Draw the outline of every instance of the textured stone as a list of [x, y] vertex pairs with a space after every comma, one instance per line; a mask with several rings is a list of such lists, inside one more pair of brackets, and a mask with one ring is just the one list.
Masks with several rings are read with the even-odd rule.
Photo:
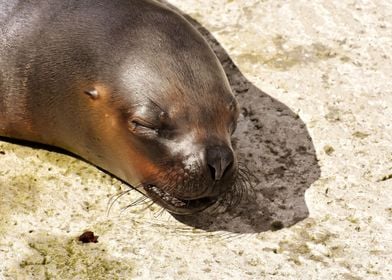
[[[0, 278], [9, 279], [287, 279], [392, 279], [392, 68], [391, 64], [392, 42], [392, 5], [390, 1], [305, 1], [215, 0], [207, 1], [185, 0], [169, 0], [171, 4], [190, 16], [209, 41], [221, 60], [241, 105], [242, 115], [235, 135], [239, 157], [254, 174], [255, 191], [231, 213], [209, 212], [178, 221], [155, 206], [138, 205], [122, 212], [121, 208], [138, 199], [137, 193], [127, 193], [115, 202], [108, 215], [109, 198], [126, 190], [126, 186], [90, 165], [66, 154], [0, 141]], [[99, 243], [83, 244], [76, 239], [88, 229], [99, 236]]]

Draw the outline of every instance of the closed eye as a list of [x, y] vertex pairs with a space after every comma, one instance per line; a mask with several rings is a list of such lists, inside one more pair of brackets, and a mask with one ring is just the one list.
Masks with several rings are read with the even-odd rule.
[[149, 122], [139, 118], [132, 118], [132, 119], [128, 121], [129, 127], [132, 132], [141, 136], [154, 136], [158, 135], [159, 130], [158, 126], [155, 125]]

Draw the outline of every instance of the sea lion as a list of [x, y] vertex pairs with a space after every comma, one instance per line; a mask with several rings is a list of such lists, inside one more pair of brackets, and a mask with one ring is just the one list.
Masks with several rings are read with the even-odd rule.
[[179, 14], [161, 4], [147, 0], [72, 0], [30, 1], [0, 0], [0, 136], [15, 138], [56, 146], [71, 152], [118, 177], [174, 214], [191, 214], [211, 206], [221, 197], [234, 190], [238, 176], [238, 166], [231, 139], [239, 113], [238, 105], [220, 63], [202, 36]]

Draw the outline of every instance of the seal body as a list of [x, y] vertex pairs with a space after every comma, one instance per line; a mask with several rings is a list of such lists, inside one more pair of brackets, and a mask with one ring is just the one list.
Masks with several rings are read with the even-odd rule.
[[0, 0], [0, 136], [22, 139], [60, 147], [80, 156], [123, 180], [173, 213], [190, 214], [212, 205], [218, 197], [229, 191], [236, 182], [237, 164], [230, 137], [238, 117], [238, 107], [222, 68], [214, 54], [203, 38], [183, 17], [164, 6], [153, 1], [131, 0], [72, 0], [30, 1]]

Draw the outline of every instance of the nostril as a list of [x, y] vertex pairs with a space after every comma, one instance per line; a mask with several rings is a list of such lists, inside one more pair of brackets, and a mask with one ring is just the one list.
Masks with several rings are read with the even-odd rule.
[[216, 174], [216, 170], [215, 169], [212, 165], [208, 164], [207, 165], [208, 167], [212, 178], [215, 182], [216, 175], [214, 174]]
[[222, 177], [226, 177], [225, 176], [230, 169], [231, 169], [233, 165], [233, 162], [234, 158], [224, 170], [222, 176]]
[[232, 167], [234, 160], [233, 152], [229, 147], [225, 146], [212, 146], [207, 148], [207, 165], [211, 175], [211, 177], [214, 181], [218, 181], [227, 174], [227, 171]]

